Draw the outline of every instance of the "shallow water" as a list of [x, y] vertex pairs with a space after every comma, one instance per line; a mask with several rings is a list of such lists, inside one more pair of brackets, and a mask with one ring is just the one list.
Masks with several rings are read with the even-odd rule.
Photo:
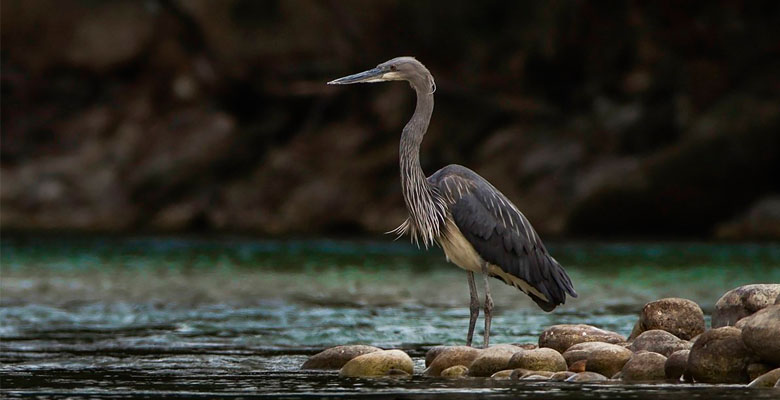
[[[416, 398], [438, 397], [641, 398], [726, 398], [748, 394], [741, 386], [644, 385], [640, 386], [499, 382], [481, 379], [450, 381], [423, 378], [366, 380], [340, 378], [334, 373], [300, 372], [298, 368], [308, 355], [335, 344], [360, 343], [404, 349], [414, 357], [417, 371], [422, 371], [424, 352], [434, 344], [462, 344], [468, 320], [465, 273], [445, 263], [439, 249], [423, 252], [401, 242], [310, 240], [262, 241], [237, 238], [82, 238], [18, 237], [2, 239], [0, 259], [0, 393], [7, 397], [141, 398], [146, 397], [347, 397], [361, 395]], [[496, 307], [491, 343], [535, 342], [544, 327], [558, 323], [589, 323], [628, 335], [644, 302], [667, 296], [688, 297], [700, 303], [707, 313], [724, 290], [746, 283], [780, 281], [780, 244], [640, 243], [552, 243], [549, 250], [566, 266], [580, 295], [552, 313], [544, 313], [522, 294], [496, 280], [491, 283]], [[751, 398], [771, 398], [771, 391], [749, 392]]]

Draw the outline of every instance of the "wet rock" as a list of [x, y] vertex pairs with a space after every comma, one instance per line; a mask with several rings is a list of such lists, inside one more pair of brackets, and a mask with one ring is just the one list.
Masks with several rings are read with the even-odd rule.
[[562, 354], [568, 366], [572, 367], [571, 366], [575, 363], [581, 360], [586, 360], [590, 352], [594, 349], [598, 347], [600, 342], [582, 342], [584, 343], [579, 343], [572, 346]]
[[640, 314], [640, 318], [634, 330], [629, 338], [631, 340], [637, 337], [643, 332], [651, 330], [662, 330], [670, 333], [681, 339], [688, 340], [704, 331], [705, 327], [704, 314], [699, 305], [692, 301], [687, 299], [677, 298], [666, 298], [647, 303], [643, 308]]
[[584, 372], [580, 372], [566, 379], [565, 382], [580, 383], [596, 382], [603, 381], [607, 380], [606, 376], [593, 372], [588, 371]]
[[621, 346], [605, 343], [600, 343], [599, 346], [593, 348], [588, 355], [586, 362], [586, 371], [596, 372], [605, 376], [612, 376], [623, 368], [627, 361], [631, 358], [633, 353], [629, 350]]
[[349, 361], [354, 358], [361, 355], [379, 351], [382, 349], [373, 346], [361, 345], [346, 345], [344, 346], [338, 346], [327, 349], [310, 357], [301, 367], [301, 369], [340, 369]]
[[437, 356], [446, 350], [451, 348], [455, 346], [434, 346], [426, 352], [425, 364], [426, 368], [430, 366]]
[[514, 371], [511, 369], [505, 369], [507, 370], [502, 370], [495, 373], [490, 376], [493, 379], [510, 379], [512, 376]]
[[516, 380], [517, 380], [529, 374], [535, 372], [526, 369], [520, 368], [516, 368], [512, 370], [511, 379]]
[[681, 340], [676, 336], [664, 330], [653, 329], [641, 333], [628, 347], [631, 351], [636, 352], [643, 350], [658, 353], [666, 357], [677, 351], [681, 350], [690, 349], [692, 343], [686, 340]]
[[780, 305], [771, 305], [746, 318], [742, 330], [741, 338], [746, 347], [750, 350], [763, 362], [775, 365], [780, 365]]
[[540, 336], [539, 343], [540, 348], [546, 347], [551, 348], [561, 353], [565, 352], [568, 348], [576, 344], [584, 342], [594, 342], [617, 343], [625, 341], [627, 339], [619, 334], [588, 325], [582, 324], [573, 325], [569, 324], [561, 324], [552, 326], [544, 330]]
[[530, 374], [521, 378], [520, 380], [533, 381], [544, 381], [549, 380], [549, 377], [539, 374]]
[[413, 362], [409, 356], [404, 352], [400, 350], [382, 350], [361, 355], [354, 358], [347, 362], [340, 370], [340, 375], [347, 377], [364, 377], [387, 376], [390, 371], [394, 369], [404, 371], [409, 374], [413, 374]]
[[775, 387], [780, 381], [780, 368], [776, 368], [756, 378], [749, 383], [747, 387], [756, 388], [768, 388]]
[[450, 346], [441, 350], [425, 371], [425, 375], [432, 376], [439, 376], [442, 371], [451, 367], [459, 365], [468, 366], [476, 359], [482, 350], [467, 346]]
[[762, 363], [752, 363], [747, 366], [747, 370], [748, 376], [751, 381], [768, 372], [774, 369], [770, 365]]
[[560, 371], [555, 373], [551, 376], [549, 380], [559, 382], [564, 381], [574, 375], [576, 375], [576, 373], [571, 371]]
[[482, 349], [479, 354], [469, 366], [469, 376], [484, 377], [490, 376], [495, 373], [502, 370], [507, 369], [510, 360], [515, 353], [523, 350], [517, 347], [510, 345], [496, 345], [486, 349]]
[[515, 343], [511, 345], [521, 348], [521, 349], [525, 350], [533, 350], [539, 348], [539, 346], [535, 343]]
[[551, 372], [564, 371], [567, 369], [567, 363], [560, 353], [550, 348], [538, 348], [538, 349], [522, 351], [514, 354], [509, 363], [509, 368], [522, 368], [534, 371], [553, 371]]
[[624, 366], [621, 371], [621, 380], [629, 382], [661, 381], [666, 379], [665, 370], [665, 365], [667, 357], [657, 353], [646, 351], [642, 351], [634, 354]]
[[461, 365], [456, 365], [446, 369], [441, 372], [440, 376], [446, 378], [460, 378], [468, 376], [468, 367]]
[[751, 360], [751, 356], [742, 341], [740, 329], [732, 327], [722, 327], [707, 331], [700, 336], [691, 349], [688, 360], [688, 370], [694, 379], [699, 382], [712, 383], [745, 383], [749, 381], [746, 369]]
[[568, 371], [576, 373], [585, 372], [586, 370], [587, 359], [583, 359], [575, 362], [574, 362], [569, 366]]
[[666, 378], [671, 380], [678, 381], [686, 373], [690, 350], [678, 350], [670, 355], [665, 362], [664, 369]]
[[727, 292], [716, 302], [714, 311], [712, 317], [712, 327], [717, 328], [725, 326], [733, 326], [737, 321], [754, 313], [774, 303], [775, 299], [780, 295], [780, 284], [752, 284], [738, 287]]
[[405, 377], [411, 377], [411, 374], [403, 370], [398, 369], [394, 368], [392, 368], [387, 371], [386, 376]]

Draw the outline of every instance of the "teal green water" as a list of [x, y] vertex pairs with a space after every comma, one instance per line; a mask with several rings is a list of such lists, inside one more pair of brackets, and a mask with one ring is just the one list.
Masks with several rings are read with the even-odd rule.
[[[349, 343], [366, 343], [388, 348], [402, 347], [413, 355], [421, 372], [423, 352], [433, 344], [463, 344], [468, 320], [466, 273], [446, 263], [440, 249], [419, 250], [403, 242], [364, 240], [258, 240], [242, 238], [133, 237], [121, 238], [80, 237], [15, 237], [0, 240], [0, 388], [6, 396], [36, 396], [45, 392], [78, 397], [135, 397], [132, 393], [178, 396], [196, 392], [206, 397], [284, 394], [297, 395], [324, 393], [341, 397], [374, 390], [391, 395], [475, 394], [510, 395], [552, 394], [543, 387], [503, 388], [482, 381], [464, 385], [414, 379], [397, 383], [354, 382], [326, 374], [304, 374], [296, 370], [307, 355], [325, 347]], [[686, 297], [698, 302], [707, 314], [723, 292], [745, 283], [780, 282], [780, 244], [650, 243], [550, 243], [549, 249], [568, 270], [580, 296], [551, 313], [544, 313], [520, 292], [494, 279], [491, 283], [496, 309], [491, 338], [493, 343], [535, 342], [543, 328], [557, 323], [588, 323], [628, 335], [643, 303], [663, 297]], [[658, 389], [671, 396], [688, 396], [695, 389], [676, 386]], [[614, 388], [596, 388], [597, 397], [620, 397]], [[582, 397], [582, 393], [559, 387], [557, 397]], [[642, 399], [650, 389], [625, 388]], [[735, 394], [719, 387], [710, 398]]]

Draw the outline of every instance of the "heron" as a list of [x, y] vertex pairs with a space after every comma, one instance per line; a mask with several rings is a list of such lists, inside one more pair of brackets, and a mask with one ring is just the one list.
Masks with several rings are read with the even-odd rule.
[[420, 162], [420, 146], [427, 131], [433, 111], [436, 86], [433, 76], [425, 66], [413, 57], [397, 57], [380, 64], [375, 68], [327, 82], [336, 85], [393, 81], [407, 81], [416, 93], [417, 100], [413, 115], [402, 131], [399, 149], [402, 194], [408, 213], [407, 219], [392, 232], [400, 236], [408, 234], [418, 246], [422, 243], [426, 248], [435, 244], [442, 248], [448, 261], [466, 270], [470, 297], [470, 315], [466, 344], [471, 347], [475, 327], [480, 311], [480, 303], [474, 273], [481, 273], [484, 279], [484, 347], [488, 348], [494, 303], [490, 291], [489, 278], [494, 277], [524, 292], [544, 311], [549, 312], [566, 301], [566, 296], [577, 297], [570, 278], [562, 266], [550, 254], [529, 221], [509, 199], [485, 179], [473, 171], [461, 165], [447, 165], [426, 178]]

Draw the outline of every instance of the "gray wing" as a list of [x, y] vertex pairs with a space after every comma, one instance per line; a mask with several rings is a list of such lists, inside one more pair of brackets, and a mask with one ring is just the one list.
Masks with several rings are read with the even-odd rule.
[[531, 292], [526, 292], [543, 310], [548, 311], [565, 302], [567, 293], [573, 297], [578, 297], [569, 277], [563, 268], [548, 252], [538, 235], [523, 214], [500, 192], [482, 177], [467, 168], [457, 165], [449, 165], [427, 179], [451, 205], [450, 209], [454, 222], [464, 236], [484, 260], [501, 268], [504, 272], [522, 280], [542, 294], [543, 298]]

